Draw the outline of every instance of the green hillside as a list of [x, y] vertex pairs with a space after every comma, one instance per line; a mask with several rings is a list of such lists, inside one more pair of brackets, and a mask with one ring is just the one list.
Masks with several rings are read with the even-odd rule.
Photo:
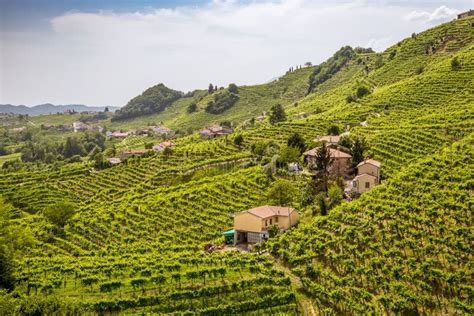
[[[60, 160], [53, 163], [25, 162], [16, 169], [4, 169], [0, 174], [0, 248], [0, 271], [11, 291], [0, 290], [0, 314], [97, 314], [114, 312], [129, 314], [335, 314], [472, 314], [474, 310], [472, 236], [474, 111], [474, 18], [466, 18], [444, 24], [404, 40], [379, 54], [345, 47], [341, 52], [350, 52], [342, 62], [339, 54], [318, 66], [295, 70], [270, 83], [254, 86], [238, 86], [238, 100], [218, 115], [206, 111], [210, 101], [228, 92], [228, 88], [210, 93], [201, 89], [181, 97], [160, 108], [161, 112], [129, 119], [94, 121], [110, 130], [128, 130], [149, 125], [163, 125], [183, 132], [172, 140], [176, 145], [174, 150], [129, 158], [119, 165], [106, 168], [97, 167], [88, 154], [75, 162]], [[275, 163], [284, 151], [289, 136], [298, 132], [311, 148], [317, 135], [326, 135], [332, 125], [349, 132], [350, 138], [363, 137], [367, 143], [366, 154], [382, 163], [383, 183], [352, 201], [344, 201], [322, 216], [317, 202], [305, 203], [307, 184], [314, 180], [304, 175], [289, 175], [285, 164]], [[299, 209], [301, 220], [299, 225], [248, 252], [229, 247], [211, 252], [205, 251], [207, 245], [223, 243], [222, 232], [232, 227], [233, 214], [256, 206], [274, 203], [270, 188], [284, 180], [295, 189], [287, 204]], [[208, 140], [201, 139], [196, 133], [186, 136], [182, 134], [222, 121], [232, 121], [236, 129], [232, 135]], [[248, 121], [269, 111], [276, 103], [284, 106], [288, 120], [274, 124]], [[159, 139], [138, 135], [113, 144], [118, 152], [126, 148], [143, 148], [148, 141]], [[67, 135], [59, 132], [38, 130], [31, 128], [34, 137], [57, 142]], [[9, 121], [9, 125], [1, 128], [11, 146], [24, 141], [9, 132], [10, 128], [31, 123]], [[44, 124], [56, 116], [32, 119], [35, 124]], [[104, 152], [112, 150], [112, 142], [106, 141]], [[74, 117], [57, 117], [64, 124]], [[190, 104], [196, 104], [196, 111], [188, 111]]]

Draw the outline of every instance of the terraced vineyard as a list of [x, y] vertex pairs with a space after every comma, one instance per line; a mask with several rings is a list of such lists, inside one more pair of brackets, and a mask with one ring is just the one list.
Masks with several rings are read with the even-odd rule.
[[[107, 124], [114, 129], [142, 127], [153, 122], [175, 128], [196, 130], [213, 122], [234, 121], [235, 134], [203, 141], [197, 134], [173, 139], [176, 146], [171, 153], [149, 153], [141, 157], [131, 157], [122, 164], [101, 170], [91, 170], [90, 163], [83, 162], [41, 166], [30, 165], [21, 171], [0, 173], [0, 195], [7, 201], [0, 208], [0, 229], [4, 208], [14, 214], [9, 220], [12, 230], [24, 233], [24, 245], [15, 257], [15, 293], [0, 296], [0, 303], [18, 314], [114, 313], [141, 314], [299, 314], [314, 310], [322, 314], [468, 314], [474, 313], [472, 235], [474, 115], [474, 17], [444, 24], [400, 42], [382, 53], [358, 54], [305, 97], [312, 66], [292, 72], [267, 85], [239, 87], [239, 102], [219, 116], [202, 111], [187, 113], [187, 107], [194, 101], [201, 110], [211, 96], [202, 91], [180, 99], [160, 114]], [[270, 253], [243, 252], [231, 247], [207, 253], [204, 249], [208, 244], [222, 244], [222, 232], [232, 227], [232, 213], [269, 203], [268, 189], [279, 176], [264, 173], [264, 166], [272, 157], [255, 157], [250, 150], [253, 144], [263, 141], [284, 145], [292, 134], [299, 133], [309, 145], [316, 136], [326, 134], [333, 124], [352, 136], [363, 136], [369, 145], [366, 154], [382, 162], [383, 183], [354, 201], [342, 203], [324, 216], [317, 215], [300, 202], [302, 194], [298, 189], [293, 203], [301, 212], [301, 225], [262, 245]], [[63, 227], [57, 227], [44, 215], [48, 206], [63, 202], [74, 205], [75, 213]], [[249, 124], [248, 119], [259, 115], [277, 103], [284, 104], [288, 120], [271, 125], [266, 122]], [[142, 148], [151, 138], [134, 135], [115, 145], [118, 151], [129, 148]], [[309, 180], [303, 176], [285, 176], [297, 189]], [[361, 85], [368, 89], [368, 95], [350, 99]], [[236, 135], [242, 136], [242, 144], [235, 144]], [[306, 118], [298, 119], [303, 111]]]
[[322, 313], [390, 313], [435, 313], [440, 310], [447, 314], [472, 313], [472, 262], [474, 254], [468, 236], [472, 231], [473, 177], [474, 138], [472, 136], [433, 156], [412, 165], [379, 187], [364, 195], [355, 202], [342, 205], [326, 217], [316, 219], [311, 223], [283, 236], [271, 246], [272, 252], [287, 262], [301, 278], [305, 289]]

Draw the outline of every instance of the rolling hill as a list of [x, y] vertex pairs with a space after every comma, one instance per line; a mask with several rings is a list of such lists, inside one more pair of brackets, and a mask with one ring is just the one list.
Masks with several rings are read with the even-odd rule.
[[[75, 111], [75, 112], [94, 111], [104, 111], [105, 106], [90, 106], [78, 104], [59, 105], [55, 105], [49, 103], [45, 104], [37, 105], [30, 107], [22, 105], [0, 104], [0, 113], [27, 114], [31, 116], [54, 114], [58, 112]], [[114, 111], [120, 108], [119, 107], [113, 106], [108, 106], [109, 111]]]
[[[157, 113], [109, 123], [108, 129], [132, 128], [156, 121], [174, 129], [195, 130], [214, 122], [233, 121], [237, 127], [234, 135], [210, 140], [202, 140], [195, 134], [175, 139], [176, 148], [169, 154], [155, 153], [107, 169], [91, 171], [88, 162], [34, 166], [0, 174], [1, 209], [0, 224], [8, 228], [2, 240], [12, 240], [14, 291], [0, 296], [0, 313], [104, 313], [259, 314], [296, 314], [317, 312], [321, 314], [470, 314], [474, 313], [472, 232], [474, 119], [474, 18], [465, 18], [441, 25], [406, 39], [380, 53], [345, 48], [344, 52], [352, 52], [339, 64], [340, 53], [320, 66], [298, 69], [264, 85], [238, 87], [238, 101], [218, 115], [204, 110], [216, 94], [225, 93], [228, 88], [210, 94], [203, 90], [179, 97]], [[222, 242], [221, 232], [232, 227], [232, 214], [256, 206], [269, 203], [268, 188], [282, 177], [299, 190], [307, 180], [303, 177], [263, 173], [264, 165], [272, 160], [273, 151], [260, 157], [251, 148], [259, 142], [273, 142], [283, 147], [290, 135], [300, 133], [310, 145], [315, 136], [325, 134], [333, 124], [367, 140], [367, 153], [382, 163], [383, 183], [354, 201], [341, 203], [325, 216], [318, 215], [295, 199], [292, 204], [300, 209], [302, 221], [300, 225], [258, 247], [268, 253], [230, 250], [207, 253], [206, 245]], [[284, 105], [289, 120], [271, 125], [267, 122], [242, 124], [278, 103]], [[62, 228], [56, 225], [44, 214], [49, 205], [65, 205], [74, 209], [74, 214]], [[233, 143], [236, 134], [243, 136], [243, 146]], [[189, 113], [188, 106], [196, 103], [197, 111]], [[358, 93], [363, 86], [367, 93]]]

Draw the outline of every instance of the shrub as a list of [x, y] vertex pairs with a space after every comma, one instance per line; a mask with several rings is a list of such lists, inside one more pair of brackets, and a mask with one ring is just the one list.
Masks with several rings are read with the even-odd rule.
[[459, 61], [458, 57], [454, 57], [451, 61], [451, 69], [454, 70], [459, 70], [461, 67], [461, 65]]
[[187, 113], [192, 113], [197, 111], [197, 104], [194, 102], [190, 104], [187, 108]]
[[420, 74], [424, 71], [424, 67], [420, 65], [421, 66], [418, 66], [415, 70], [415, 74], [419, 75]]
[[238, 94], [238, 86], [236, 84], [232, 83], [230, 85], [229, 83], [228, 90], [230, 92], [236, 94]]
[[209, 101], [205, 110], [209, 113], [216, 114], [220, 114], [224, 112], [226, 110], [232, 107], [239, 99], [239, 97], [235, 94], [228, 91], [223, 91], [214, 96], [213, 100]]
[[244, 140], [243, 136], [241, 135], [237, 135], [234, 139], [234, 144], [237, 146], [241, 146], [243, 144]]
[[359, 98], [361, 98], [370, 93], [370, 91], [367, 87], [363, 86], [361, 86], [357, 88], [356, 95]]
[[278, 122], [286, 121], [286, 114], [284, 109], [282, 105], [281, 104], [277, 104], [273, 106], [272, 105], [271, 112], [269, 119], [270, 124], [272, 124], [272, 125]]

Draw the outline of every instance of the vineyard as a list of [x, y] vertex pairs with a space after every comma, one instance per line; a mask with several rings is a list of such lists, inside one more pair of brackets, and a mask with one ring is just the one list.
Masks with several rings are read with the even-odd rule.
[[[160, 113], [121, 121], [94, 122], [111, 130], [129, 130], [150, 124], [167, 126], [181, 132], [173, 141], [175, 148], [167, 153], [149, 152], [140, 157], [130, 157], [113, 167], [95, 168], [85, 158], [77, 162], [50, 164], [29, 164], [17, 171], [3, 170], [0, 174], [0, 230], [4, 213], [8, 213], [9, 229], [22, 235], [21, 246], [14, 258], [15, 291], [9, 294], [0, 290], [0, 313], [27, 314], [198, 314], [211, 315], [234, 314], [301, 314], [313, 310], [320, 314], [474, 314], [472, 222], [474, 163], [474, 17], [447, 23], [408, 38], [380, 53], [357, 53], [308, 94], [308, 79], [315, 67], [300, 68], [264, 85], [238, 87], [239, 100], [220, 115], [205, 112], [204, 108], [212, 96], [202, 89], [180, 98]], [[303, 137], [307, 147], [314, 147], [315, 136], [326, 135], [334, 125], [351, 138], [362, 137], [367, 143], [365, 155], [382, 162], [383, 183], [353, 201], [341, 203], [324, 216], [311, 213], [300, 201], [301, 188], [310, 178], [267, 173], [266, 167], [278, 154], [257, 155], [253, 149], [259, 143], [274, 143], [277, 152], [285, 147], [290, 136], [296, 133]], [[257, 247], [265, 252], [248, 252], [230, 246], [208, 253], [206, 246], [223, 244], [222, 232], [232, 228], [234, 213], [269, 203], [268, 190], [281, 176], [296, 189], [293, 204], [302, 213], [300, 225]], [[210, 124], [231, 121], [235, 129], [234, 134], [214, 139], [201, 139], [197, 133], [182, 136]], [[145, 148], [145, 144], [162, 142], [160, 137], [130, 136], [122, 140], [105, 143], [118, 151]], [[75, 213], [61, 228], [49, 220], [45, 211], [50, 205], [70, 205]], [[249, 120], [269, 111], [274, 104], [283, 104], [287, 120], [270, 125], [267, 113], [263, 121], [249, 124]], [[32, 118], [34, 124], [54, 123], [55, 115]], [[54, 141], [64, 138], [64, 134], [49, 131], [42, 136]], [[0, 163], [20, 158], [19, 152], [0, 157]], [[76, 115], [56, 117], [63, 123], [78, 119]], [[367, 95], [355, 96], [361, 86], [367, 89]], [[197, 112], [188, 113], [188, 106], [196, 102]]]
[[364, 195], [357, 201], [340, 207], [326, 217], [316, 219], [311, 223], [283, 236], [269, 247], [272, 252], [290, 265], [301, 278], [305, 288], [322, 313], [331, 313], [369, 312], [377, 314], [393, 312], [398, 313], [430, 314], [440, 310], [447, 314], [462, 313], [472, 313], [473, 300], [472, 291], [472, 262], [474, 253], [468, 235], [472, 232], [473, 178], [474, 139], [472, 136], [439, 153], [411, 166], [376, 189]]

